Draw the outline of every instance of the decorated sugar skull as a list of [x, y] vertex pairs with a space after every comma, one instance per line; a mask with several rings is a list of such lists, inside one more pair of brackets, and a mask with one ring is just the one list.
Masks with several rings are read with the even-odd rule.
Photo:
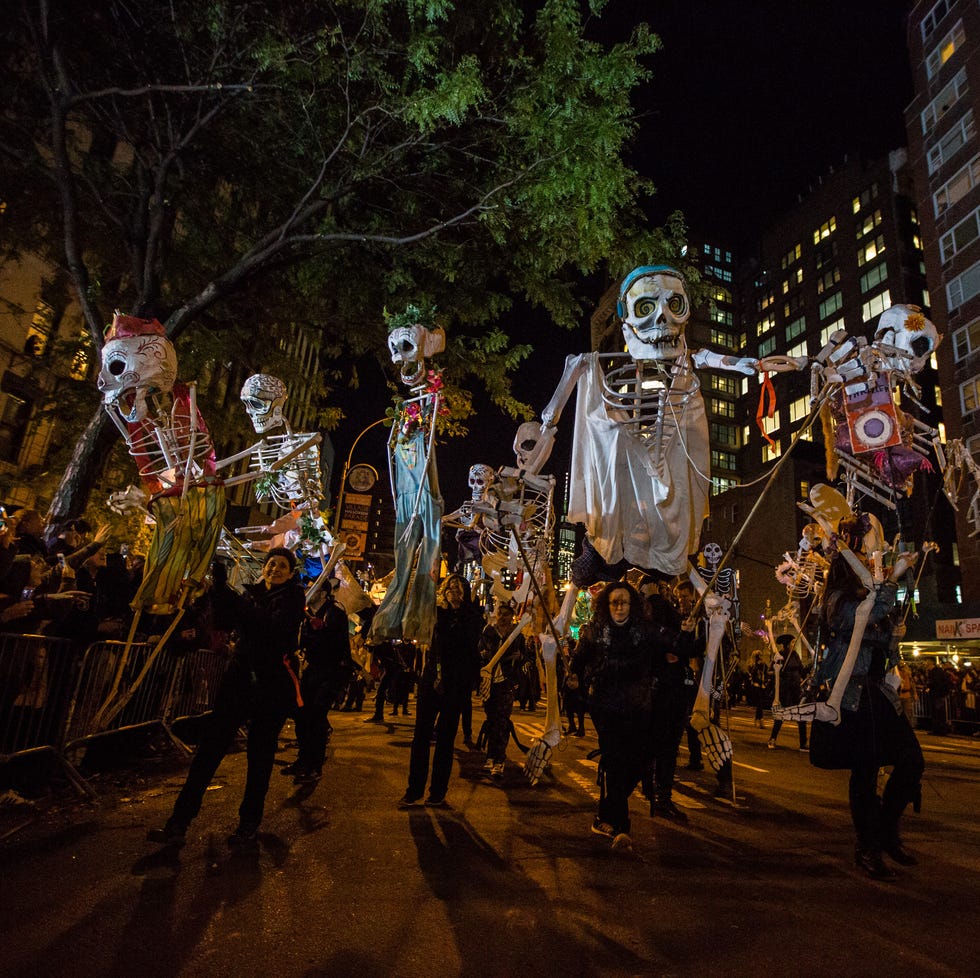
[[634, 360], [673, 360], [681, 356], [686, 349], [684, 330], [690, 314], [690, 303], [684, 280], [679, 272], [667, 266], [641, 266], [630, 273], [622, 283], [617, 307], [628, 352]]
[[893, 369], [908, 370], [914, 373], [922, 369], [929, 357], [939, 344], [941, 337], [933, 323], [924, 316], [920, 308], [915, 305], [896, 304], [887, 309], [881, 314], [875, 336], [875, 342], [890, 345], [898, 350], [899, 354], [891, 365]]
[[102, 365], [97, 383], [107, 410], [115, 409], [126, 422], [135, 423], [144, 420], [148, 414], [147, 398], [150, 394], [171, 392], [177, 376], [177, 360], [174, 348], [166, 336], [163, 325], [156, 320], [145, 320], [122, 315], [117, 312], [106, 334], [106, 341], [101, 354]]
[[483, 501], [487, 498], [488, 490], [495, 480], [496, 474], [493, 468], [485, 464], [479, 463], [471, 466], [468, 476], [468, 484], [471, 491], [471, 497], [473, 501]]
[[262, 434], [284, 424], [283, 409], [288, 396], [287, 387], [283, 381], [269, 374], [260, 373], [249, 376], [242, 386], [240, 397], [256, 432]]
[[419, 307], [408, 305], [404, 313], [388, 318], [388, 346], [393, 364], [400, 366], [400, 378], [408, 387], [415, 387], [424, 381], [426, 371], [425, 359], [445, 350], [445, 332], [440, 328], [430, 324], [433, 310], [424, 313]]

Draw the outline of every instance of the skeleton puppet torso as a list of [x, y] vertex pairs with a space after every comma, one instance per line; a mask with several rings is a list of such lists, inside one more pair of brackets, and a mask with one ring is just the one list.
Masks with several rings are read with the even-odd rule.
[[591, 545], [608, 564], [622, 562], [675, 575], [686, 571], [688, 555], [698, 549], [700, 528], [708, 509], [710, 450], [705, 409], [682, 331], [691, 310], [682, 277], [674, 270], [658, 266], [636, 269], [623, 283], [619, 308], [628, 353], [604, 354], [592, 353], [569, 357], [557, 392], [541, 416], [546, 429], [554, 425], [573, 387], [577, 384], [577, 407], [574, 433], [569, 520], [584, 523]]

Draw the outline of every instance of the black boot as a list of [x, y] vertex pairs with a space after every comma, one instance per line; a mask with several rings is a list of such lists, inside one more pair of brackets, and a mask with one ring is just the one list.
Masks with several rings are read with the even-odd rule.
[[872, 879], [883, 881], [891, 881], [896, 879], [896, 873], [883, 862], [881, 850], [872, 848], [858, 848], [855, 854], [855, 865], [861, 869]]

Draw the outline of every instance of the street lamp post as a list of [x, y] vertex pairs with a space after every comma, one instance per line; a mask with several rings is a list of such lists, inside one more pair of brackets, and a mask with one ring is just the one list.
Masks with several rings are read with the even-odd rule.
[[339, 531], [345, 488], [348, 473], [351, 463], [354, 451], [361, 437], [374, 427], [389, 420], [387, 417], [376, 420], [368, 425], [357, 435], [352, 444], [342, 471], [341, 480], [337, 500], [333, 531], [335, 536]]

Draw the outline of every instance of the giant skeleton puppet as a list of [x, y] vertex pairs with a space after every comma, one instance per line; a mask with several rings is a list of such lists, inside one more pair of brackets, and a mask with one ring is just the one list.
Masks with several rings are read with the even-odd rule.
[[430, 644], [436, 617], [436, 593], [441, 555], [441, 525], [443, 502], [439, 488], [435, 449], [436, 425], [441, 406], [441, 379], [437, 370], [427, 370], [426, 360], [445, 349], [445, 334], [441, 328], [429, 327], [417, 321], [423, 317], [417, 307], [409, 306], [405, 313], [390, 320], [388, 344], [392, 362], [400, 368], [400, 378], [413, 395], [399, 404], [388, 444], [389, 473], [396, 516], [393, 577], [374, 616], [367, 640], [369, 645], [391, 640], [414, 641], [423, 647]]
[[[763, 368], [758, 360], [717, 354], [704, 349], [690, 354], [684, 333], [691, 306], [682, 274], [668, 266], [639, 266], [622, 281], [618, 306], [627, 353], [590, 353], [568, 356], [559, 386], [542, 414], [541, 438], [527, 472], [535, 475], [549, 456], [559, 416], [575, 388], [577, 393], [568, 520], [586, 525], [584, 553], [572, 563], [572, 582], [555, 625], [563, 634], [579, 590], [601, 580], [618, 580], [631, 566], [672, 576], [688, 572], [699, 591], [705, 593], [705, 581], [689, 567], [689, 555], [698, 551], [701, 525], [708, 511], [710, 456], [707, 420], [695, 367], [709, 367], [753, 375]], [[703, 601], [709, 613], [708, 646], [701, 680], [706, 690], [711, 688], [715, 661], [730, 617], [730, 600], [712, 592]], [[696, 712], [692, 721], [705, 745], [705, 754], [717, 771], [731, 756], [727, 735], [709, 721], [707, 711]]]
[[[106, 334], [98, 383], [105, 409], [121, 433], [136, 464], [155, 526], [141, 584], [130, 605], [136, 613], [109, 693], [95, 720], [100, 727], [109, 723], [128, 702], [177, 625], [187, 605], [204, 591], [204, 582], [221, 532], [225, 508], [225, 494], [208, 429], [197, 407], [195, 386], [177, 383], [177, 356], [160, 322], [121, 315], [117, 312]], [[174, 616], [127, 692], [119, 694], [119, 688], [142, 611]]]
[[[499, 601], [509, 601], [524, 607], [524, 613], [492, 659], [481, 669], [481, 696], [489, 696], [497, 665], [516, 637], [529, 623], [537, 634], [551, 628], [557, 609], [547, 553], [554, 524], [554, 476], [527, 473], [528, 464], [537, 461], [535, 451], [541, 438], [538, 424], [521, 424], [514, 442], [516, 467], [505, 466], [496, 471], [483, 463], [471, 466], [468, 481], [472, 497], [443, 521], [458, 528], [457, 537], [467, 556], [475, 550], [485, 577], [493, 581], [492, 594]], [[561, 740], [561, 722], [558, 700], [557, 658], [559, 636], [555, 632], [542, 647], [547, 693], [544, 729], [529, 748], [523, 769], [531, 784], [536, 784], [546, 769], [553, 750]], [[519, 583], [512, 591], [504, 585], [505, 576]]]
[[322, 566], [321, 572], [306, 590], [310, 600], [333, 570], [345, 547], [333, 539], [319, 510], [322, 491], [320, 472], [319, 434], [293, 432], [283, 409], [288, 396], [287, 387], [282, 380], [269, 374], [257, 373], [245, 379], [240, 396], [255, 431], [263, 439], [250, 449], [250, 469], [256, 480], [255, 497], [257, 502], [270, 501], [286, 514], [270, 525], [238, 528], [238, 534], [275, 533], [265, 546], [284, 546], [298, 551], [300, 555], [318, 558]]

